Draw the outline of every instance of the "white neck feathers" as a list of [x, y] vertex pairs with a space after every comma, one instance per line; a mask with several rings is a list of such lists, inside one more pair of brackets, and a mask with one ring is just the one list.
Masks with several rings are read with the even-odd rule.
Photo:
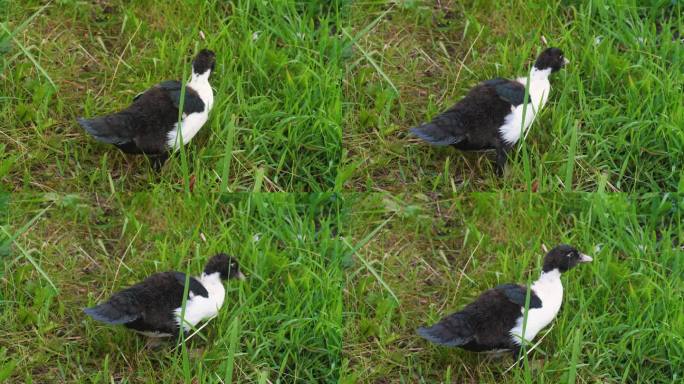
[[209, 112], [212, 108], [214, 99], [213, 95], [213, 91], [209, 82], [209, 77], [212, 71], [208, 70], [201, 74], [193, 73], [187, 85], [190, 88], [195, 91], [205, 106], [204, 111], [187, 115], [184, 113], [181, 125], [175, 124], [173, 129], [167, 133], [167, 145], [171, 148], [178, 149], [181, 143], [186, 144], [196, 135], [208, 119]]
[[533, 67], [530, 71], [530, 76], [531, 80], [534, 79], [546, 79], [550, 76], [551, 72], [551, 68], [544, 69], [542, 70], [535, 67]]
[[547, 281], [556, 280], [560, 280], [560, 275], [561, 275], [560, 271], [556, 268], [552, 270], [547, 272], [542, 271], [540, 276], [537, 282], [544, 280]]
[[208, 83], [209, 78], [211, 71], [208, 70], [201, 74], [195, 73], [193, 70], [189, 84], [195, 84]]
[[543, 272], [538, 280], [534, 282], [531, 288], [534, 293], [542, 301], [542, 308], [530, 308], [527, 315], [527, 325], [523, 327], [524, 308], [521, 308], [521, 315], [513, 329], [510, 332], [514, 343], [519, 345], [525, 327], [524, 338], [528, 341], [532, 341], [539, 331], [548, 325], [555, 317], [560, 309], [563, 295], [563, 289], [560, 277], [560, 271], [557, 269], [547, 272]]
[[198, 279], [205, 287], [208, 285], [213, 285], [220, 284], [222, 285], [219, 272], [215, 272], [210, 274], [207, 274], [203, 272], [198, 278]]
[[[209, 274], [202, 273], [197, 279], [204, 287], [208, 293], [208, 298], [201, 295], [193, 295], [187, 300], [183, 324], [186, 331], [201, 321], [216, 316], [224, 301], [225, 297], [225, 289], [222, 284], [219, 272]], [[182, 311], [182, 307], [178, 307], [174, 312], [177, 318], [178, 324], [181, 324], [180, 317]]]

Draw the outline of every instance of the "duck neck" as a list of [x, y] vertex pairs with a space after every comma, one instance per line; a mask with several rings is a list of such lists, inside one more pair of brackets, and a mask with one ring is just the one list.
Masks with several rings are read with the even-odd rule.
[[209, 273], [211, 274], [202, 273], [198, 279], [201, 283], [207, 290], [210, 295], [218, 290], [223, 290], [224, 288], [220, 276], [219, 272]]
[[201, 100], [205, 103], [205, 108], [207, 113], [212, 108], [213, 104], [213, 92], [209, 82], [209, 78], [212, 70], [208, 70], [203, 73], [199, 74], [193, 71], [190, 81], [188, 82], [188, 86], [195, 90], [199, 96]]
[[536, 281], [545, 280], [560, 280], [560, 276], [561, 274], [558, 268], [554, 268], [554, 269], [547, 271], [542, 270], [542, 271], [538, 280]]
[[538, 279], [534, 283], [532, 288], [538, 288], [545, 287], [544, 290], [548, 290], [548, 288], [552, 286], [558, 288], [562, 291], [561, 272], [556, 268], [549, 271], [543, 271]]
[[530, 71], [530, 79], [533, 80], [547, 80], [551, 73], [551, 69], [549, 68], [543, 69], [539, 69], [535, 67], [533, 67]]
[[188, 84], [193, 85], [208, 84], [210, 73], [211, 71], [208, 70], [203, 73], [199, 74], [193, 71], [191, 78]]

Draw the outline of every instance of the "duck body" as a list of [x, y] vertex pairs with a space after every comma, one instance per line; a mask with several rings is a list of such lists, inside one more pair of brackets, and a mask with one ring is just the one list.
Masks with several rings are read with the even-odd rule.
[[[179, 332], [180, 317], [182, 309], [184, 288], [186, 275], [181, 272], [163, 272], [151, 275], [142, 282], [116, 293], [106, 302], [95, 307], [86, 309], [85, 313], [97, 320], [110, 324], [119, 324], [150, 337], [164, 337], [177, 336]], [[200, 322], [216, 315], [223, 304], [225, 296], [225, 289], [217, 276], [203, 276], [199, 278], [190, 277], [186, 306], [184, 327], [186, 331]]]
[[[418, 329], [419, 335], [434, 343], [454, 347], [459, 347], [466, 350], [477, 352], [505, 350], [513, 350], [519, 346], [519, 340], [510, 333], [515, 329], [517, 324], [522, 322], [522, 312], [524, 308], [526, 288], [515, 284], [505, 284], [486, 291], [479, 296], [475, 301], [469, 304], [460, 311], [449, 315], [431, 327]], [[541, 308], [540, 300], [534, 291], [530, 291], [530, 308]]]
[[[134, 154], [145, 154], [153, 160], [156, 167], [162, 165], [170, 152], [179, 148], [181, 144], [186, 144], [193, 138], [206, 122], [213, 105], [213, 92], [209, 83], [209, 77], [213, 68], [214, 53], [203, 49], [193, 61], [193, 73], [190, 81], [186, 84], [183, 97], [183, 84], [175, 80], [163, 81], [135, 97], [132, 104], [124, 110], [108, 115], [89, 119], [79, 118], [78, 123], [97, 141], [114, 145], [125, 153]], [[180, 126], [178, 122], [181, 103], [183, 107]]]
[[[410, 129], [411, 133], [434, 146], [451, 146], [464, 151], [496, 149], [496, 158], [497, 172], [503, 172], [508, 152], [520, 139], [521, 135], [529, 129], [537, 114], [546, 104], [550, 90], [549, 75], [568, 62], [563, 58], [561, 50], [550, 48], [540, 55], [529, 74], [529, 80], [525, 77], [513, 80], [498, 78], [481, 82], [470, 90], [466, 96], [449, 109], [436, 117], [431, 122]], [[525, 104], [525, 89], [529, 82], [527, 102]]]
[[[225, 289], [221, 281], [233, 277], [244, 278], [235, 260], [220, 253], [209, 261], [217, 265], [216, 259], [225, 259], [219, 269], [208, 267], [199, 277], [188, 277], [187, 297], [183, 295], [185, 291], [186, 273], [173, 271], [156, 273], [151, 275], [139, 283], [115, 293], [105, 302], [96, 306], [84, 309], [85, 313], [97, 321], [113, 325], [120, 325], [150, 337], [176, 337], [180, 334], [191, 329], [200, 322], [211, 318], [217, 315], [225, 300]], [[184, 297], [186, 297], [185, 312], [182, 314]], [[227, 270], [223, 265], [231, 265]]]
[[497, 286], [484, 292], [461, 310], [449, 315], [430, 327], [421, 327], [416, 331], [420, 336], [433, 343], [445, 346], [456, 347], [475, 352], [496, 351], [506, 350], [518, 354], [524, 341], [529, 342], [558, 315], [563, 299], [563, 288], [560, 276], [565, 271], [580, 263], [590, 262], [592, 258], [582, 254], [570, 246], [560, 245], [549, 252], [545, 258], [545, 264], [539, 279], [530, 286], [528, 306], [526, 305], [528, 290], [525, 286], [511, 283]]

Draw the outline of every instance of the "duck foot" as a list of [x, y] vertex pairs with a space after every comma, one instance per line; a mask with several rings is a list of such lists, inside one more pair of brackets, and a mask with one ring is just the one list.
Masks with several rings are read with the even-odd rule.
[[148, 349], [153, 350], [158, 350], [164, 343], [164, 342], [161, 338], [155, 337], [148, 337], [146, 343], [145, 347]]

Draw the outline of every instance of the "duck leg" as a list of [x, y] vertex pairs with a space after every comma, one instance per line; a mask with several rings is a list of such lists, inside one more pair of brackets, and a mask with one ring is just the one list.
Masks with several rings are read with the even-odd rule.
[[502, 143], [497, 143], [496, 150], [496, 174], [500, 177], [504, 176], [504, 171], [508, 156], [508, 148]]
[[172, 335], [172, 339], [173, 341], [176, 345], [180, 345], [185, 342], [185, 340], [187, 336], [184, 329], [180, 328], [179, 329], [175, 331]]
[[168, 152], [164, 152], [159, 154], [151, 155], [149, 157], [151, 161], [153, 169], [157, 172], [159, 172], [167, 160], [169, 156]]
[[147, 337], [145, 348], [152, 350], [156, 350], [160, 348], [160, 347], [163, 343], [162, 339], [158, 337]]

